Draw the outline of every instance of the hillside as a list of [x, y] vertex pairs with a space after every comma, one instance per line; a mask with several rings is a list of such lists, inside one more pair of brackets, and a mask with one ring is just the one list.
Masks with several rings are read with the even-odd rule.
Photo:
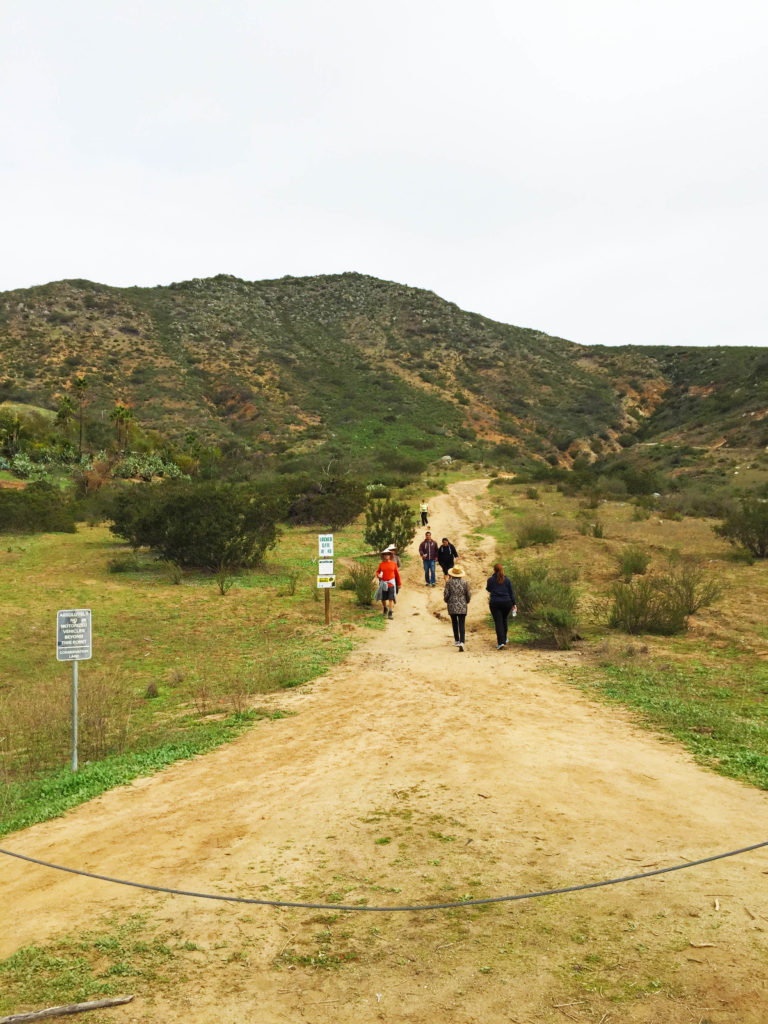
[[592, 348], [469, 313], [427, 291], [352, 273], [249, 283], [226, 275], [154, 288], [115, 288], [76, 279], [0, 294], [0, 400], [27, 402], [53, 410], [78, 375], [89, 380], [88, 411], [95, 434], [108, 435], [108, 415], [118, 401], [132, 408], [137, 424], [181, 445], [191, 439], [255, 457], [280, 454], [299, 464], [318, 454], [350, 457], [372, 466], [418, 465], [444, 454], [519, 460], [530, 457], [568, 466], [574, 456], [618, 451], [630, 435], [710, 446], [726, 438], [732, 445], [768, 444], [768, 351], [758, 349]]

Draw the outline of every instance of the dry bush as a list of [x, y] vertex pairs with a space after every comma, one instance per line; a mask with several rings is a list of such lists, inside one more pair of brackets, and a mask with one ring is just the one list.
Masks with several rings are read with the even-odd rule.
[[[71, 756], [71, 739], [72, 717], [71, 686], [63, 681], [61, 673], [38, 679], [34, 687], [10, 686], [0, 702], [0, 748], [3, 758], [3, 772], [8, 779], [23, 779], [38, 772], [65, 765]], [[122, 752], [126, 746], [130, 714], [130, 689], [123, 677], [92, 670], [81, 674], [78, 687], [78, 750], [81, 761], [100, 759], [110, 754]]]

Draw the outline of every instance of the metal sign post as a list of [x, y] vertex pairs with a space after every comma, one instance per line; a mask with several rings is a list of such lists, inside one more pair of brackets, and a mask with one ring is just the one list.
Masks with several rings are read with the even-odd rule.
[[58, 610], [57, 617], [57, 661], [71, 661], [73, 665], [72, 690], [72, 743], [71, 770], [75, 773], [78, 769], [77, 748], [78, 742], [78, 661], [92, 658], [92, 630], [90, 609]]
[[331, 620], [330, 613], [330, 590], [335, 587], [335, 577], [333, 567], [333, 555], [334, 551], [333, 534], [319, 534], [318, 538], [319, 552], [318, 565], [317, 588], [325, 591], [324, 597], [325, 613], [325, 624], [329, 625]]

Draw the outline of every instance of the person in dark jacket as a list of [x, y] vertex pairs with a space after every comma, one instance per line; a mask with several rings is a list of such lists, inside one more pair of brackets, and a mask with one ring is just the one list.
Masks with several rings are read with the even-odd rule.
[[444, 537], [441, 544], [438, 548], [437, 555], [437, 560], [440, 565], [445, 576], [447, 576], [449, 570], [453, 567], [458, 556], [458, 552], [448, 539]]
[[489, 594], [489, 606], [495, 624], [498, 650], [504, 648], [508, 642], [507, 635], [507, 622], [510, 612], [516, 608], [515, 596], [511, 582], [505, 575], [501, 564], [497, 563], [494, 567], [494, 573], [489, 578], [486, 585], [486, 589]]
[[424, 540], [420, 545], [418, 550], [423, 563], [425, 578], [425, 584], [432, 587], [436, 586], [436, 580], [435, 567], [438, 551], [438, 544], [432, 539], [431, 532], [427, 531]]

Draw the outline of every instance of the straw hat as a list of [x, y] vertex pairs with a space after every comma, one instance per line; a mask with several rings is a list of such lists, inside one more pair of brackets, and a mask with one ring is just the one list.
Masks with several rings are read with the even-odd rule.
[[465, 573], [463, 569], [459, 565], [455, 565], [448, 570], [448, 575], [454, 577], [464, 577]]

